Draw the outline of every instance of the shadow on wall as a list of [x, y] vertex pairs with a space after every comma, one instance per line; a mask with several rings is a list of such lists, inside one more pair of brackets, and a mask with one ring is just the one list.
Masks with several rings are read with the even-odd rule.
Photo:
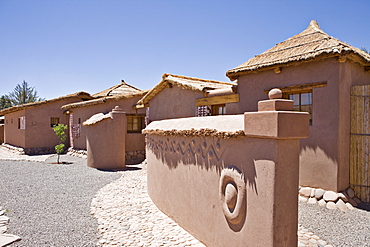
[[273, 140], [250, 138], [243, 136], [234, 138], [226, 139], [211, 137], [174, 137], [154, 135], [147, 135], [147, 150], [153, 153], [159, 161], [165, 164], [171, 169], [175, 169], [180, 165], [195, 165], [202, 169], [211, 170], [215, 170], [219, 175], [224, 168], [231, 166], [237, 167], [244, 175], [245, 183], [258, 195], [256, 180], [257, 176], [256, 169], [259, 160], [273, 160], [274, 153], [263, 151], [268, 150], [268, 145], [272, 144]]

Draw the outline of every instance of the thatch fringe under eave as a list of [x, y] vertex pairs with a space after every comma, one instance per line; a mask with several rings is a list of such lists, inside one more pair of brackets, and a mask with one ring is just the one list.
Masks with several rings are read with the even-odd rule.
[[142, 99], [138, 101], [136, 107], [138, 109], [147, 107], [151, 99], [166, 87], [171, 87], [175, 85], [183, 89], [195, 91], [199, 91], [201, 92], [207, 89], [211, 90], [214, 89], [220, 89], [228, 87], [235, 86], [235, 84], [231, 83], [224, 82], [211, 80], [202, 79], [177, 75], [174, 75], [165, 73], [162, 77], [162, 80], [145, 95]]
[[82, 102], [78, 102], [65, 105], [60, 108], [65, 110], [69, 109], [73, 109], [82, 107], [86, 107], [101, 104], [103, 104], [110, 101], [117, 101], [123, 99], [129, 99], [135, 97], [142, 96], [148, 93], [149, 90], [145, 90], [147, 91], [142, 91], [138, 93], [128, 94], [119, 95], [115, 96], [108, 96], [90, 100]]
[[27, 108], [34, 107], [41, 105], [47, 104], [53, 102], [64, 100], [72, 98], [78, 98], [82, 100], [89, 100], [94, 98], [88, 93], [84, 92], [76, 92], [78, 93], [71, 94], [53, 99], [41, 101], [33, 102], [25, 104], [15, 106], [7, 108], [0, 110], [0, 115], [3, 115], [15, 112], [20, 111]]

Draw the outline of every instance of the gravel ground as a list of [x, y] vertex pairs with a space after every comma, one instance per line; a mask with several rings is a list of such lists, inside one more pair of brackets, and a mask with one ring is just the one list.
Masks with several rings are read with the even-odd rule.
[[322, 207], [302, 202], [299, 202], [299, 223], [303, 226], [316, 234], [329, 243], [334, 246], [354, 246], [359, 247], [370, 246], [370, 211], [354, 208], [356, 209], [345, 212], [338, 210], [332, 210]]
[[15, 243], [10, 246], [96, 246], [98, 239], [97, 230], [98, 224], [90, 214], [90, 205], [93, 198], [100, 188], [119, 178], [121, 174], [113, 172], [106, 172], [86, 167], [86, 160], [69, 156], [64, 154], [60, 161], [67, 161], [73, 164], [50, 164], [56, 161], [55, 157], [50, 158], [43, 162], [17, 161], [0, 161], [0, 205], [9, 212], [5, 213], [10, 219], [7, 233], [20, 236], [22, 240]]
[[[50, 164], [56, 160], [54, 156], [44, 162], [22, 161], [0, 161], [0, 204], [5, 209], [10, 210], [5, 214], [11, 219], [7, 233], [20, 236], [22, 240], [10, 246], [95, 246], [98, 240], [97, 232], [98, 224], [90, 214], [90, 204], [99, 189], [121, 177], [120, 173], [100, 171], [86, 167], [86, 160], [65, 155], [60, 160], [69, 162], [73, 164]], [[361, 205], [368, 210], [357, 209], [346, 212], [338, 210], [330, 210], [320, 206], [299, 202], [299, 223], [305, 228], [334, 246], [370, 246], [370, 205]]]

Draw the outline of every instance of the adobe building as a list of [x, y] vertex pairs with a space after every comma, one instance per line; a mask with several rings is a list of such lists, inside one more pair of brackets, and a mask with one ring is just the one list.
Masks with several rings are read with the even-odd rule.
[[1, 145], [4, 141], [4, 118], [5, 120], [4, 116], [0, 116], [0, 143]]
[[[95, 98], [87, 101], [72, 103], [64, 105], [61, 108], [69, 114], [70, 138], [70, 145], [73, 150], [70, 149], [71, 152], [79, 152], [79, 150], [87, 150], [86, 137], [87, 128], [82, 123], [94, 115], [100, 113], [106, 114], [112, 110], [115, 106], [119, 106], [125, 113], [127, 118], [127, 133], [125, 136], [127, 164], [141, 162], [145, 157], [145, 138], [141, 131], [145, 126], [145, 109], [135, 109], [136, 102], [144, 96], [147, 92], [136, 88], [126, 83], [122, 80], [120, 84], [114, 86], [103, 91], [92, 95]], [[103, 137], [104, 135], [103, 131], [100, 135]]]
[[236, 85], [231, 83], [222, 82], [168, 74], [164, 74], [160, 83], [159, 83], [145, 95], [142, 99], [137, 102], [137, 108], [140, 109], [146, 108], [147, 112], [147, 123], [157, 120], [180, 118], [199, 116], [224, 115], [228, 112], [228, 105], [238, 102], [239, 96], [236, 92]]
[[26, 154], [38, 154], [55, 153], [54, 147], [59, 143], [59, 139], [56, 135], [53, 129], [53, 125], [62, 124], [68, 125], [69, 116], [61, 109], [61, 106], [69, 103], [92, 99], [92, 97], [87, 92], [79, 92], [77, 93], [68, 95], [54, 99], [41, 101], [19, 105], [4, 109], [0, 111], [0, 115], [4, 115], [4, 143], [23, 148]]
[[368, 138], [370, 131], [368, 117], [370, 110], [369, 100], [370, 94], [370, 55], [363, 51], [328, 35], [321, 29], [316, 21], [311, 21], [310, 25], [302, 32], [278, 44], [270, 49], [227, 72], [227, 76], [233, 81], [237, 80], [239, 97], [239, 101], [228, 113], [239, 113], [256, 111], [258, 101], [265, 99], [268, 91], [273, 88], [278, 88], [282, 90], [284, 98], [294, 100], [294, 109], [298, 111], [306, 111], [310, 113], [309, 138], [301, 140], [300, 157], [300, 185], [336, 191], [341, 191], [351, 186], [362, 200], [370, 202], [370, 171], [368, 167], [369, 143]]

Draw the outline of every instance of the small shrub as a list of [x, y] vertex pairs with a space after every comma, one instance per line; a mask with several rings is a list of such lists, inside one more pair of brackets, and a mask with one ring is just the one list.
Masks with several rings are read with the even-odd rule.
[[64, 150], [65, 144], [62, 143], [66, 140], [67, 136], [65, 132], [65, 130], [69, 127], [66, 125], [62, 124], [58, 124], [53, 127], [53, 129], [55, 133], [59, 138], [60, 139], [60, 143], [54, 147], [58, 155], [57, 162], [59, 164], [60, 164], [59, 160], [60, 158], [60, 154], [64, 152]]

